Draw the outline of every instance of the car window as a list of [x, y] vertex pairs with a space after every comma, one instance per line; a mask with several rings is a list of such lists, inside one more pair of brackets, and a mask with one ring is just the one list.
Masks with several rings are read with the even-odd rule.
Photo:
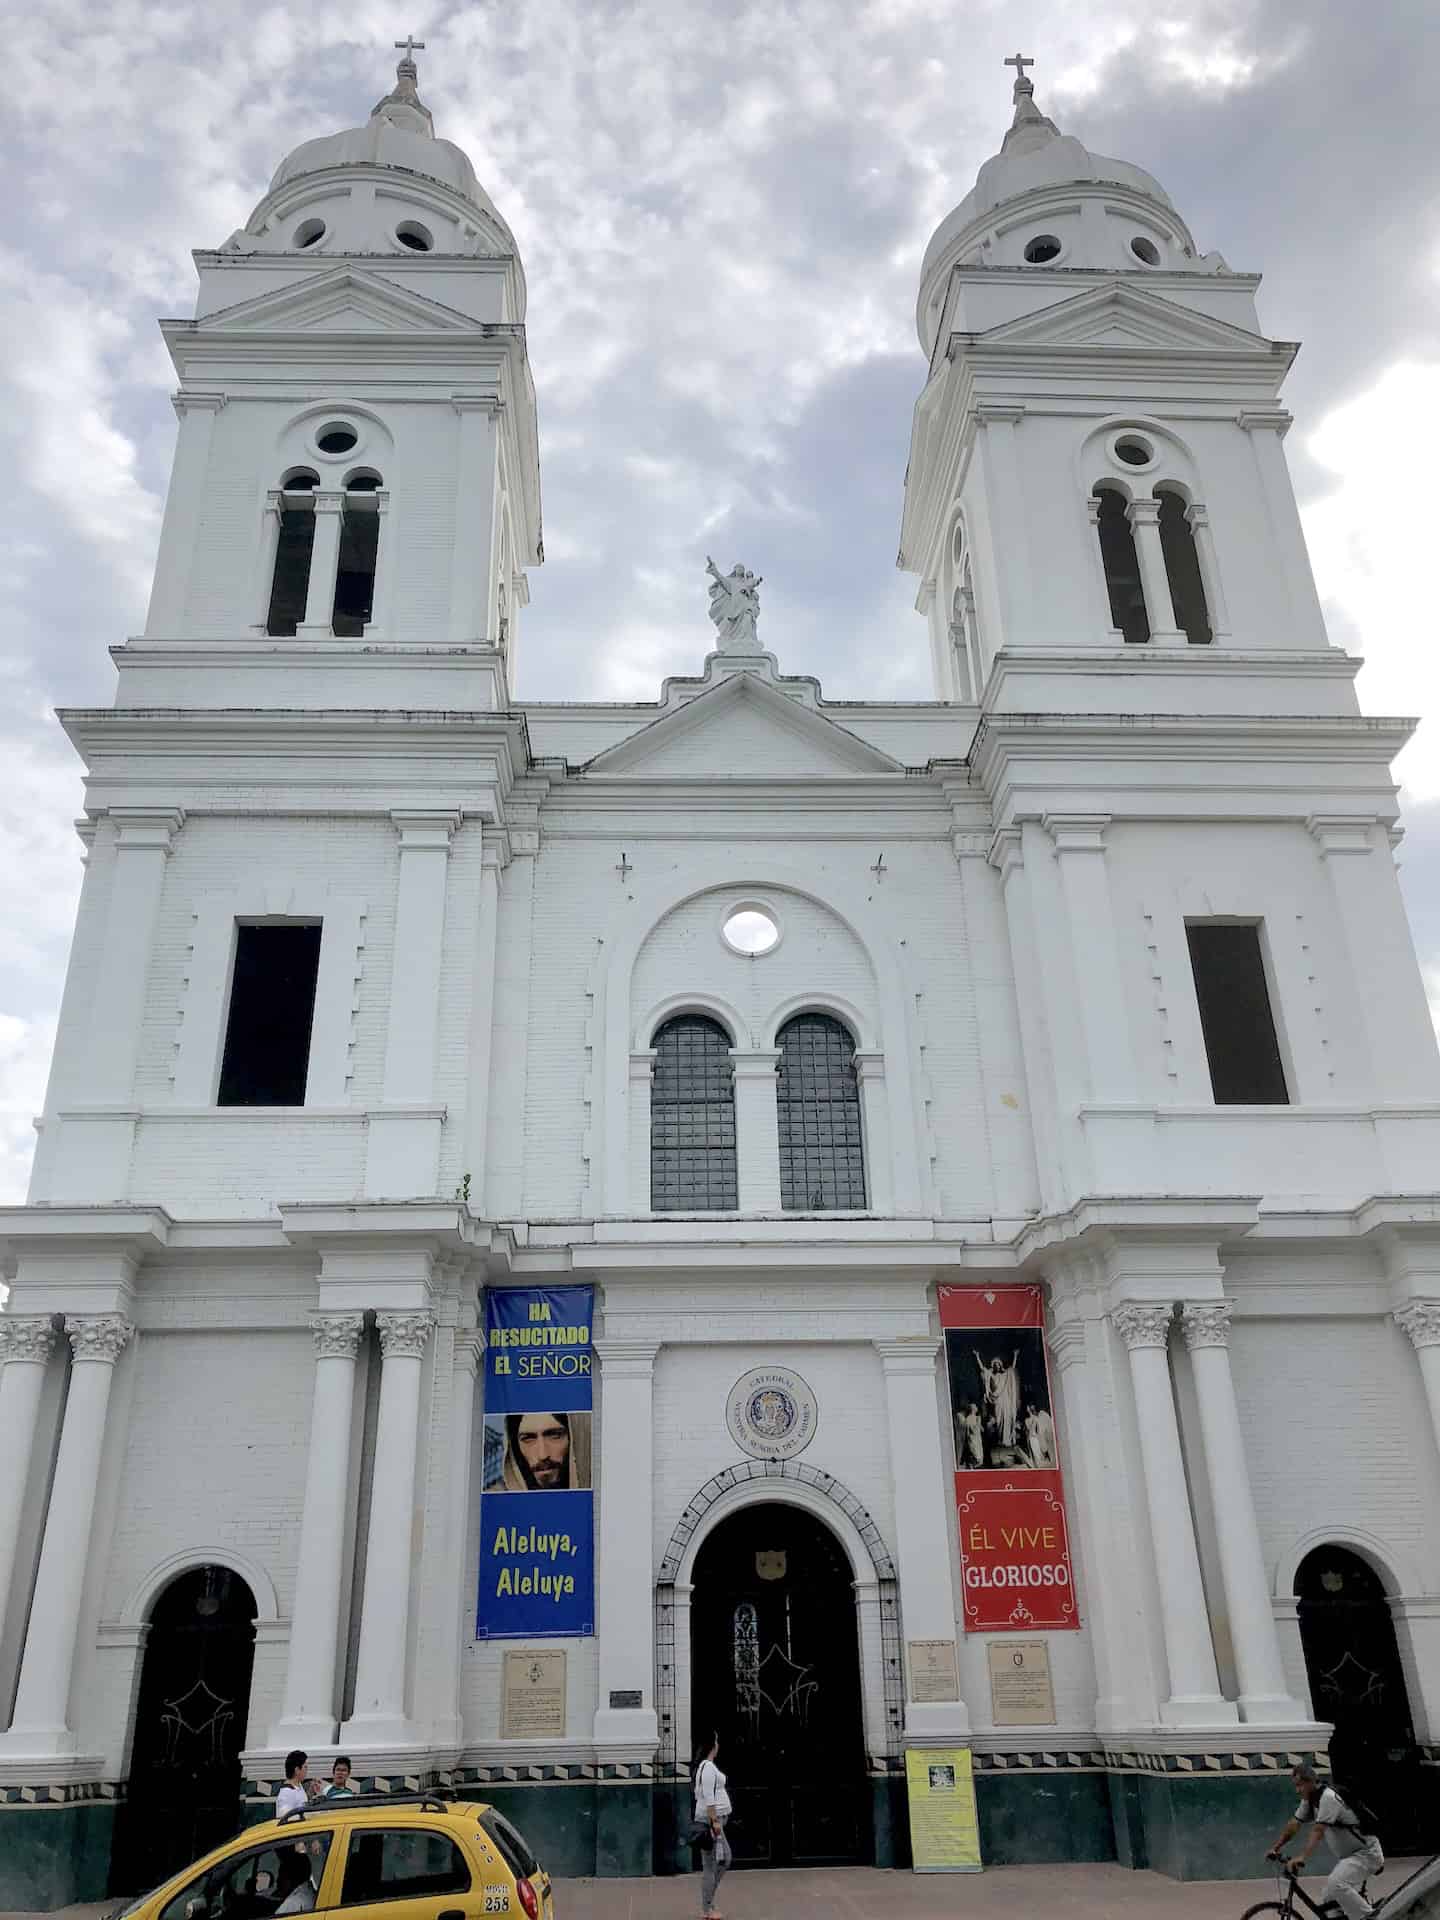
[[371, 1904], [383, 1900], [427, 1897], [467, 1892], [471, 1885], [471, 1876], [463, 1855], [449, 1835], [423, 1828], [373, 1829], [354, 1831], [350, 1837], [341, 1904]]
[[479, 1824], [491, 1840], [507, 1864], [518, 1877], [529, 1878], [537, 1871], [538, 1865], [535, 1855], [518, 1829], [495, 1809], [489, 1808], [479, 1816]]
[[332, 1839], [330, 1831], [302, 1829], [297, 1822], [294, 1837], [278, 1842], [273, 1839], [219, 1862], [186, 1884], [163, 1908], [159, 1920], [270, 1920], [270, 1916], [311, 1911]]

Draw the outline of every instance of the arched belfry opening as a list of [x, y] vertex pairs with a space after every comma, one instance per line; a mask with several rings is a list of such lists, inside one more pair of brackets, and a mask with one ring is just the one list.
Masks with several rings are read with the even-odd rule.
[[1301, 1641], [1315, 1718], [1334, 1724], [1329, 1749], [1333, 1778], [1354, 1788], [1385, 1820], [1381, 1838], [1390, 1853], [1429, 1849], [1428, 1833], [1434, 1822], [1422, 1809], [1426, 1796], [1408, 1691], [1389, 1596], [1376, 1568], [1349, 1547], [1329, 1542], [1311, 1550], [1299, 1564], [1294, 1584]]
[[255, 1640], [256, 1600], [245, 1579], [229, 1568], [212, 1564], [192, 1568], [172, 1580], [153, 1603], [141, 1666], [127, 1797], [116, 1843], [114, 1885], [118, 1892], [153, 1885], [235, 1833], [241, 1822], [241, 1754], [247, 1731]]

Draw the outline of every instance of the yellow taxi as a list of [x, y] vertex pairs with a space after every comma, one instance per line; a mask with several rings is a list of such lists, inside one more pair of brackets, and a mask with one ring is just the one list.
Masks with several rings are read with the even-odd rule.
[[488, 1803], [449, 1801], [418, 1794], [319, 1798], [273, 1822], [252, 1827], [137, 1900], [115, 1911], [109, 1920], [262, 1920], [309, 1912], [343, 1912], [347, 1920], [479, 1920], [481, 1916], [506, 1915], [521, 1920], [554, 1920], [551, 1881], [518, 1829]]

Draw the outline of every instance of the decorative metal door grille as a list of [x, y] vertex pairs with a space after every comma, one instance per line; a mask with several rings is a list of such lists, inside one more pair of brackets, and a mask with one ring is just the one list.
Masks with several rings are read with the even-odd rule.
[[729, 1036], [715, 1020], [688, 1014], [666, 1022], [655, 1035], [655, 1061], [651, 1098], [651, 1207], [657, 1211], [737, 1210], [738, 1192], [734, 1098]]
[[812, 1012], [789, 1020], [779, 1033], [778, 1116], [782, 1208], [796, 1211], [863, 1210], [867, 1205], [859, 1093], [852, 1036], [837, 1019]]

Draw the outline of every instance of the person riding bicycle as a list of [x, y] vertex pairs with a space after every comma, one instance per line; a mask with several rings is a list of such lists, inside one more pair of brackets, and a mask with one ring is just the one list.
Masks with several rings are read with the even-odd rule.
[[1284, 1860], [1284, 1848], [1304, 1825], [1310, 1829], [1300, 1850], [1286, 1864], [1290, 1873], [1298, 1875], [1324, 1835], [1335, 1862], [1322, 1890], [1322, 1901], [1332, 1901], [1349, 1920], [1370, 1920], [1376, 1910], [1360, 1890], [1367, 1878], [1383, 1870], [1384, 1858], [1377, 1835], [1363, 1827], [1355, 1813], [1333, 1786], [1323, 1787], [1313, 1766], [1302, 1764], [1292, 1768], [1292, 1778], [1301, 1797], [1295, 1812], [1266, 1858]]

